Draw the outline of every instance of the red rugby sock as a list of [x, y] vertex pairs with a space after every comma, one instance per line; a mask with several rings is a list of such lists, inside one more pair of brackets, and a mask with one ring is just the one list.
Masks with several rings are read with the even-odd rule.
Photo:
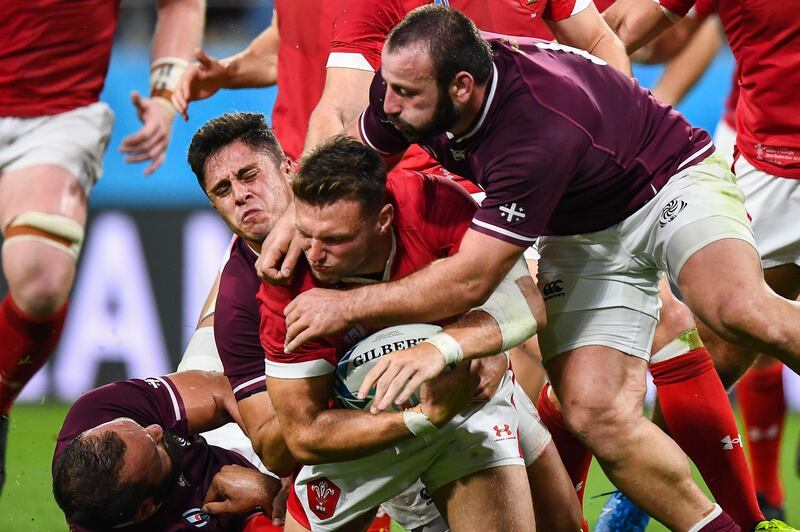
[[755, 482], [756, 491], [762, 494], [770, 505], [783, 507], [784, 495], [779, 469], [780, 447], [786, 413], [786, 406], [783, 387], [782, 364], [778, 363], [763, 369], [751, 368], [738, 383], [736, 387], [738, 399], [744, 421], [747, 444]]
[[756, 499], [754, 486], [741, 443], [741, 439], [727, 394], [716, 372], [708, 350], [703, 346], [660, 362], [651, 363], [650, 367], [664, 418], [673, 438], [696, 465], [720, 506], [745, 530], [750, 530], [763, 518]]
[[588, 449], [567, 429], [561, 412], [553, 403], [548, 396], [550, 386], [548, 382], [541, 390], [537, 405], [537, 409], [543, 423], [549, 431], [572, 483], [576, 488], [579, 501], [583, 504], [584, 492], [592, 455]]
[[15, 304], [9, 294], [0, 303], [0, 415], [7, 415], [14, 401], [24, 386], [45, 363], [54, 351], [62, 331], [67, 310], [67, 304], [54, 314], [44, 318], [35, 318], [28, 315]]

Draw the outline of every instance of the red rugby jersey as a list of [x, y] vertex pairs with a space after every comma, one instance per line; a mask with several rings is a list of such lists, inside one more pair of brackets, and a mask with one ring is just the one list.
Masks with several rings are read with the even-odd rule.
[[[800, 92], [800, 21], [796, 0], [774, 0], [770, 2], [747, 0], [714, 0], [715, 4], [737, 64], [737, 84], [741, 92], [736, 107], [737, 150], [755, 167], [771, 175], [789, 178], [800, 178], [800, 115], [797, 111], [797, 96]], [[662, 6], [676, 15], [684, 16], [693, 4], [694, 0], [659, 0]]]
[[[408, 171], [390, 175], [387, 184], [391, 202], [395, 208], [393, 227], [395, 238], [395, 251], [386, 280], [395, 280], [406, 276], [439, 259], [455, 253], [477, 207], [470, 197], [458, 186], [444, 178]], [[301, 261], [290, 285], [280, 286], [263, 283], [258, 293], [260, 312], [260, 336], [266, 359], [266, 375], [280, 378], [304, 378], [324, 375], [334, 371], [339, 360], [351, 346], [375, 330], [358, 325], [337, 335], [308, 342], [293, 353], [287, 354], [283, 351], [286, 332], [284, 309], [297, 295], [315, 287], [338, 288], [352, 287], [353, 283], [334, 287], [322, 284], [313, 277], [305, 261]]]
[[96, 102], [103, 87], [108, 67], [118, 16], [119, 0], [1, 0], [0, 5], [0, 19], [2, 26], [0, 33], [0, 116], [29, 117], [57, 114]]

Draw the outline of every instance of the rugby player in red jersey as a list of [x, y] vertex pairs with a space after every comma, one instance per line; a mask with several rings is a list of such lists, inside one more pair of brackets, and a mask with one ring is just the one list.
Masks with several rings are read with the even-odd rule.
[[[436, 401], [425, 400], [428, 389], [422, 391], [423, 402], [418, 409], [376, 416], [360, 410], [328, 409], [336, 364], [351, 345], [370, 332], [357, 325], [340, 335], [320, 339], [291, 354], [285, 353], [286, 329], [283, 310], [295, 295], [319, 285], [340, 289], [402, 277], [454, 252], [476, 206], [464, 191], [448, 180], [413, 172], [386, 174], [378, 153], [352, 139], [341, 137], [330, 140], [305, 158], [292, 183], [299, 232], [306, 257], [289, 286], [263, 285], [258, 297], [261, 308], [261, 339], [267, 356], [267, 384], [285, 438], [293, 454], [305, 465], [295, 482], [296, 498], [290, 498], [289, 511], [297, 522], [287, 518], [287, 529], [333, 530], [352, 523], [377, 503], [395, 495], [420, 476], [452, 530], [516, 530], [531, 526], [534, 517], [516, 434], [517, 418], [510, 393], [514, 389], [509, 374], [488, 401], [464, 408], [464, 391], [446, 393]], [[480, 310], [448, 326], [470, 337], [465, 349], [488, 355], [500, 351], [499, 331], [492, 330], [490, 317]], [[514, 286], [533, 325], [530, 303], [539, 319], [543, 308], [525, 268], [514, 273], [527, 286], [529, 300]], [[461, 363], [445, 380], [463, 376], [468, 368]], [[507, 437], [497, 438], [493, 426], [507, 427]], [[334, 496], [320, 497], [322, 483]]]
[[[355, 133], [386, 154], [401, 153], [410, 142], [419, 142], [447, 168], [479, 182], [488, 193], [458, 253], [400, 281], [356, 289], [339, 296], [320, 289], [300, 295], [287, 309], [290, 349], [313, 337], [347, 326], [350, 321], [391, 322], [411, 313], [428, 317], [452, 312], [482, 299], [517, 251], [538, 235], [546, 246], [539, 275], [551, 322], [539, 337], [553, 383], [565, 407], [566, 420], [594, 452], [616, 483], [649, 513], [676, 529], [736, 528], [730, 518], [698, 492], [679, 450], [642, 418], [640, 389], [629, 380], [645, 368], [635, 353], [649, 357], [651, 334], [635, 339], [656, 324], [654, 280], [665, 270], [678, 285], [692, 310], [722, 333], [747, 343], [779, 349], [790, 363], [800, 355], [800, 341], [789, 325], [800, 311], [796, 303], [778, 297], [763, 285], [743, 204], [731, 177], [714, 153], [711, 138], [597, 58], [550, 43], [523, 43], [517, 48], [495, 41], [490, 52], [477, 52], [487, 44], [462, 25], [471, 23], [450, 9], [418, 9], [393, 32], [383, 53], [383, 81], [376, 76], [369, 107]], [[604, 258], [589, 251], [610, 231], [616, 234], [605, 246], [620, 238], [635, 240]], [[433, 300], [431, 293], [445, 284], [476, 288]], [[615, 384], [602, 392], [590, 384], [613, 376]], [[641, 256], [643, 271], [636, 261], [620, 267], [616, 261], [632, 255]], [[467, 51], [465, 42], [440, 44], [465, 35], [474, 46]], [[427, 294], [424, 300], [407, 298], [408, 288]], [[733, 261], [738, 265], [719, 275], [719, 268]], [[667, 470], [677, 480], [661, 483]], [[649, 485], [645, 491], [637, 487], [644, 477]], [[645, 270], [655, 275], [643, 284]], [[629, 324], [636, 329], [617, 336]], [[463, 63], [452, 61], [463, 50]], [[488, 259], [498, 268], [485, 268]]]
[[[98, 101], [107, 71], [119, 8], [118, 0], [94, 0], [75, 2], [48, 0], [8, 0], [0, 4], [0, 17], [5, 28], [0, 37], [0, 227], [3, 233], [2, 266], [10, 291], [0, 302], [0, 422], [0, 489], [5, 475], [5, 450], [9, 410], [22, 388], [51, 355], [57, 345], [67, 311], [67, 303], [84, 234], [88, 196], [102, 172], [103, 155], [110, 137], [113, 115], [105, 103]], [[204, 3], [200, 0], [165, 0], [158, 2], [158, 22], [152, 42], [151, 96], [146, 99], [133, 92], [132, 99], [143, 128], [122, 141], [122, 149], [128, 162], [151, 161], [144, 173], [151, 173], [161, 164], [168, 144], [174, 112], [170, 98], [191, 53], [199, 43], [204, 22]]]

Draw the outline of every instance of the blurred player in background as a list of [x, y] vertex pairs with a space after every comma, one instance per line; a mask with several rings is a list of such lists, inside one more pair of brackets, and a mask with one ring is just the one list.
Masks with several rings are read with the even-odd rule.
[[[67, 311], [67, 303], [84, 234], [88, 196], [102, 172], [103, 155], [112, 129], [113, 115], [106, 104], [98, 101], [107, 71], [119, 9], [119, 1], [95, 0], [82, 2], [10, 0], [0, 4], [0, 18], [5, 26], [0, 39], [0, 227], [3, 231], [2, 266], [10, 290], [0, 305], [0, 487], [6, 474], [4, 462], [9, 410], [24, 385], [48, 359], [58, 343]], [[193, 49], [199, 44], [204, 24], [204, 0], [159, 0], [158, 21], [152, 43], [151, 94], [147, 99], [134, 92], [131, 97], [143, 129], [123, 140], [121, 148], [129, 162], [151, 161], [144, 173], [152, 173], [163, 161], [175, 111], [169, 100]]]
[[226, 378], [218, 373], [188, 371], [160, 377], [116, 382], [85, 393], [69, 410], [59, 434], [53, 459], [53, 489], [55, 497], [73, 531], [97, 530], [170, 531], [203, 529], [218, 531], [244, 530], [250, 532], [274, 530], [262, 512], [269, 512], [281, 485], [279, 479], [258, 471], [258, 466], [237, 452], [209, 444], [198, 434], [240, 419]]

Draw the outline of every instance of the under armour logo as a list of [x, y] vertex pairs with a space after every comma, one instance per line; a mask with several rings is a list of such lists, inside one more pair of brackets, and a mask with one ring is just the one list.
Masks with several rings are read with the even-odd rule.
[[508, 424], [503, 424], [502, 428], [498, 425], [496, 425], [492, 428], [495, 430], [496, 434], [497, 437], [501, 437], [504, 433], [508, 436], [512, 436], [513, 434]]
[[159, 388], [161, 384], [160, 381], [154, 378], [149, 378], [145, 379], [145, 382], [154, 388]]
[[31, 356], [27, 355], [26, 355], [18, 361], [18, 365], [20, 366], [33, 364], [33, 360]]
[[562, 286], [562, 280], [557, 280], [550, 282], [546, 283], [542, 288], [542, 293], [545, 300], [548, 300], [555, 297], [562, 297], [564, 294], [564, 289]]
[[465, 152], [464, 150], [460, 150], [452, 149], [451, 147], [451, 153], [454, 160], [460, 161], [465, 159]]
[[735, 445], [738, 445], [743, 448], [743, 445], [741, 440], [741, 436], [737, 433], [737, 437], [733, 438], [730, 435], [726, 435], [720, 442], [724, 444], [723, 447], [724, 450], [733, 450]]

